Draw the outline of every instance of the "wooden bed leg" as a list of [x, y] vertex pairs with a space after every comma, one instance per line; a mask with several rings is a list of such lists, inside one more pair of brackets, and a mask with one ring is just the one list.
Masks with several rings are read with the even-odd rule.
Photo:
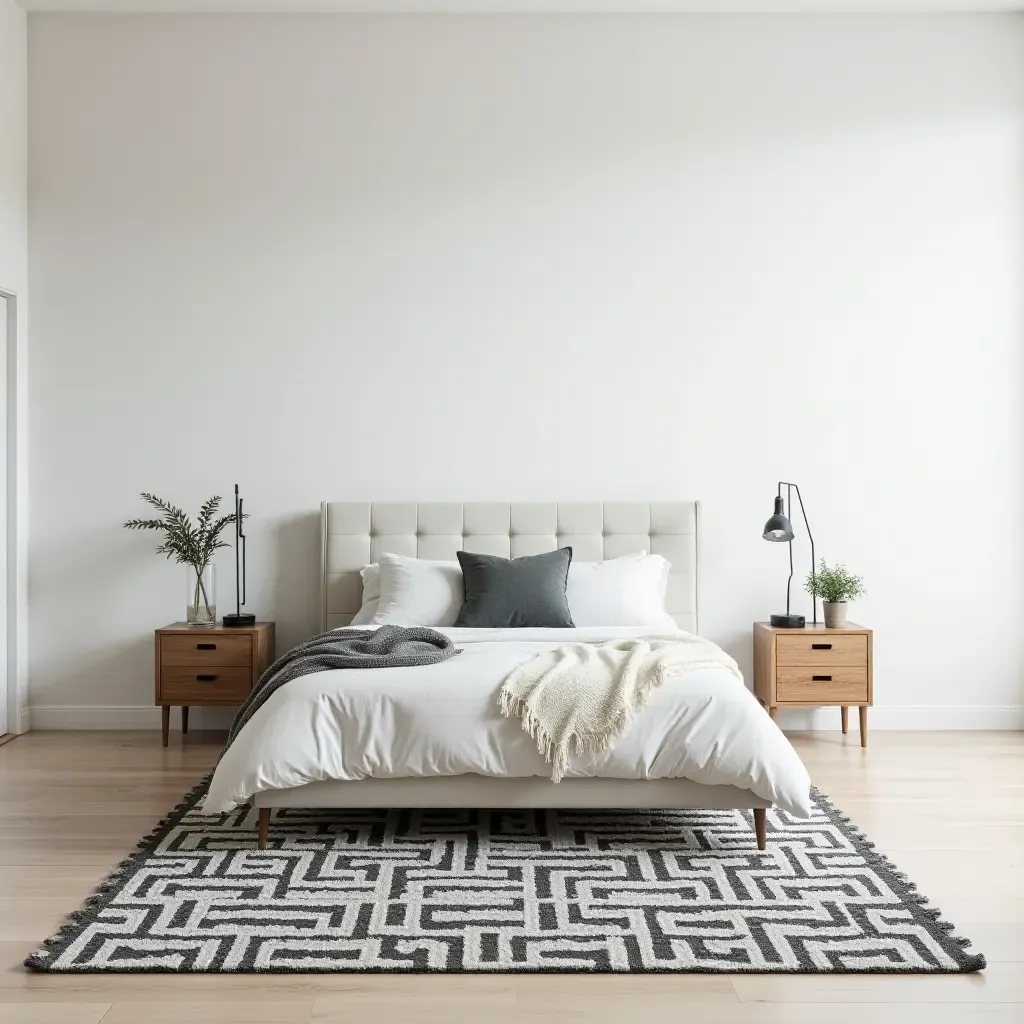
[[762, 851], [766, 850], [767, 843], [766, 826], [766, 809], [762, 808], [753, 808], [753, 815], [758, 849]]
[[266, 849], [268, 840], [271, 811], [269, 807], [259, 808], [258, 819], [258, 847], [261, 851]]

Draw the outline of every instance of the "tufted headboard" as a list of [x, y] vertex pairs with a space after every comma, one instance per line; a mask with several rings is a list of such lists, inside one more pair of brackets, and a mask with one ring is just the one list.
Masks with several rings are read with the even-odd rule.
[[698, 569], [700, 502], [630, 503], [413, 503], [323, 502], [321, 508], [323, 629], [345, 626], [360, 608], [362, 591], [360, 570], [386, 552], [435, 560], [455, 560], [458, 549], [515, 558], [571, 545], [574, 560], [589, 561], [611, 558], [643, 550], [666, 557], [671, 566], [665, 606], [681, 628], [698, 632]]

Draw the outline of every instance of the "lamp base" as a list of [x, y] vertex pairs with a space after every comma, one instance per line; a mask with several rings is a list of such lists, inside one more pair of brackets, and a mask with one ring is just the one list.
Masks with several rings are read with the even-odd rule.
[[806, 624], [805, 616], [793, 614], [772, 614], [770, 617], [770, 626], [777, 628], [788, 628], [795, 629], [804, 628]]
[[225, 614], [223, 617], [223, 626], [226, 628], [242, 628], [255, 626], [256, 620], [256, 616], [251, 613], [239, 613], [235, 614]]

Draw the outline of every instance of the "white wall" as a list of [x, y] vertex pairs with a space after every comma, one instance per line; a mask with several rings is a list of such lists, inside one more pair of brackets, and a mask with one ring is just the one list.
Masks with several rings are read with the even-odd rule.
[[[27, 415], [24, 401], [26, 374], [28, 298], [27, 287], [27, 18], [25, 12], [10, 0], [0, 0], [0, 290], [17, 295], [18, 337], [13, 365], [8, 365], [11, 394], [0, 395], [0, 406], [4, 416], [13, 411], [15, 451], [16, 495], [16, 515], [10, 515], [10, 510], [0, 510], [0, 535], [11, 525], [13, 541], [8, 555], [14, 586], [11, 604], [14, 634], [0, 640], [7, 666], [7, 682], [11, 696], [19, 695], [15, 704], [22, 709], [27, 703], [27, 672], [23, 661], [27, 642], [27, 592], [25, 524], [27, 507], [26, 438]], [[12, 714], [7, 716], [7, 730], [19, 732], [25, 725]], [[6, 339], [6, 324], [0, 321], [0, 351]], [[0, 472], [0, 495], [6, 490]], [[0, 315], [6, 311], [6, 303], [1, 303]], [[5, 698], [0, 685], [0, 701]]]
[[1021, 576], [1022, 216], [1024, 153], [1024, 22], [1015, 17], [842, 18], [54, 17], [30, 18], [30, 268], [33, 280], [31, 686], [35, 725], [153, 723], [151, 628], [181, 615], [182, 571], [154, 558], [149, 540], [120, 530], [146, 488], [191, 505], [240, 481], [251, 510], [252, 605], [289, 645], [317, 628], [317, 503], [328, 499], [557, 499], [702, 498], [704, 631], [749, 664], [750, 622], [780, 608], [786, 552], [759, 539], [779, 476], [802, 483], [821, 553], [864, 574], [871, 594], [855, 610], [876, 632], [876, 725], [1024, 725]]
[[10, 0], [0, 0], [0, 289], [19, 292], [24, 288], [27, 274], [27, 198], [26, 193], [27, 151], [26, 117], [27, 113], [26, 13]]

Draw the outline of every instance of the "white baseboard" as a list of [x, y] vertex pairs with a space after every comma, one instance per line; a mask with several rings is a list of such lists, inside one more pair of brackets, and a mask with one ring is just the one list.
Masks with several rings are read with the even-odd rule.
[[[1024, 730], [1024, 705], [928, 706], [876, 706], [869, 710], [869, 729], [877, 730]], [[152, 706], [34, 706], [29, 709], [29, 726], [35, 730], [156, 730], [160, 728], [160, 708]], [[841, 725], [838, 708], [781, 710], [778, 716], [779, 726], [786, 730], [838, 731]], [[216, 708], [194, 708], [189, 723], [195, 728], [228, 728], [234, 709]], [[856, 709], [850, 708], [850, 729], [857, 730]], [[176, 711], [172, 713], [172, 728], [178, 729], [180, 720]]]
[[[990, 705], [944, 706], [929, 705], [925, 706], [874, 706], [868, 710], [868, 730], [907, 731], [1014, 731], [1024, 729], [1024, 705]], [[779, 710], [777, 722], [785, 731], [839, 731], [841, 727], [839, 708], [827, 708]], [[849, 713], [851, 730], [857, 731], [858, 709], [851, 707]]]
[[[29, 708], [29, 729], [37, 730], [159, 730], [161, 726], [161, 708], [154, 706], [102, 706], [96, 705], [74, 706], [35, 706]], [[230, 725], [234, 712], [233, 708], [192, 708], [190, 714], [190, 729], [227, 729]], [[171, 727], [175, 730], [180, 728], [180, 710], [176, 708], [172, 710]]]

